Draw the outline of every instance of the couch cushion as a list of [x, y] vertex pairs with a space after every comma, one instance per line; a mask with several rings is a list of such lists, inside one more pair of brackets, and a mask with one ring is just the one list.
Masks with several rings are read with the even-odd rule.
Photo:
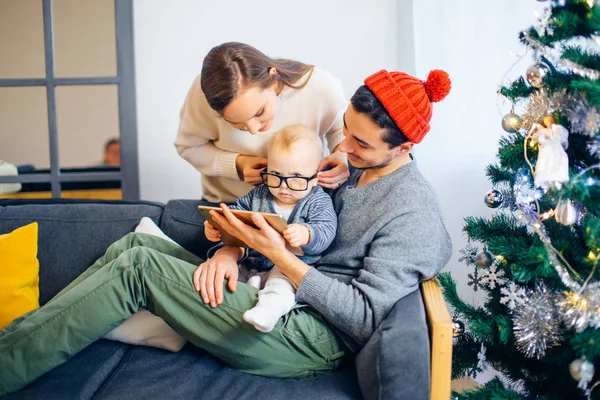
[[110, 379], [96, 395], [94, 399], [138, 399], [142, 398], [219, 400], [226, 399], [259, 399], [263, 400], [296, 399], [360, 399], [360, 394], [356, 381], [355, 373], [352, 368], [341, 369], [331, 374], [302, 380], [269, 378], [246, 374], [225, 366], [219, 361], [204, 351], [188, 344], [180, 353], [167, 353], [154, 349], [143, 347], [132, 348], [121, 365], [115, 371]]
[[360, 387], [365, 400], [390, 398], [420, 400], [429, 400], [430, 370], [430, 348], [428, 330], [423, 302], [420, 289], [399, 300], [356, 358], [356, 368]]
[[160, 227], [165, 234], [186, 249], [203, 259], [205, 259], [208, 250], [216, 244], [208, 241], [204, 234], [204, 223], [205, 219], [197, 209], [198, 205], [206, 205], [215, 206], [216, 204], [201, 200], [171, 200], [166, 204]]
[[0, 396], [0, 400], [35, 400], [39, 399], [50, 400], [81, 399], [91, 399], [108, 379], [126, 355], [131, 346], [116, 342], [105, 340], [101, 340], [91, 345], [76, 355], [66, 363], [61, 365], [40, 377], [29, 385], [18, 391], [8, 395]]
[[133, 231], [143, 216], [149, 216], [155, 223], [159, 224], [163, 209], [163, 205], [150, 203], [102, 202], [47, 202], [40, 204], [22, 203], [13, 201], [7, 202], [0, 201], [0, 234], [9, 232], [18, 227], [37, 221], [39, 225], [38, 242], [38, 258], [40, 262], [40, 305], [44, 304], [102, 255], [109, 245], [129, 232]]
[[2, 400], [33, 399], [61, 400], [66, 399], [111, 399], [133, 400], [142, 399], [193, 399], [213, 400], [231, 399], [292, 400], [323, 399], [338, 400], [361, 399], [353, 366], [347, 366], [331, 374], [301, 380], [268, 378], [246, 374], [227, 367], [206, 352], [188, 343], [181, 352], [173, 353], [153, 348], [130, 346], [105, 340], [101, 340], [93, 344], [64, 364], [44, 375], [22, 390], [1, 398]]

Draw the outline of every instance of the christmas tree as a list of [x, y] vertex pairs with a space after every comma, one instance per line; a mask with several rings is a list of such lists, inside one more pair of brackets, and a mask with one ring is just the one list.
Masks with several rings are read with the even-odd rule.
[[502, 119], [502, 127], [506, 132], [501, 139], [496, 162], [488, 166], [486, 172], [493, 188], [483, 197], [487, 206], [494, 209], [492, 218], [470, 217], [465, 219], [464, 231], [468, 239], [460, 260], [473, 270], [468, 276], [472, 289], [485, 291], [486, 300], [480, 307], [469, 304], [458, 296], [455, 283], [447, 272], [439, 275], [446, 299], [454, 313], [455, 340], [453, 362], [453, 378], [469, 375], [474, 376], [490, 366], [500, 375], [474, 390], [452, 394], [455, 399], [600, 399], [600, 270], [598, 266], [600, 255], [600, 40], [600, 5], [591, 0], [555, 0], [550, 2], [534, 26], [520, 33], [520, 40], [534, 56], [524, 76], [500, 88], [499, 93], [513, 108]]

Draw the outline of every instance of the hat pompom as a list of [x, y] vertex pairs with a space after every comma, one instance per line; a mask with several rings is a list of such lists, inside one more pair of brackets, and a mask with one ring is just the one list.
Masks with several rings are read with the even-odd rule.
[[451, 82], [448, 73], [442, 70], [432, 70], [429, 74], [425, 83], [424, 84], [425, 90], [430, 101], [434, 102], [438, 102], [444, 99], [450, 91], [451, 87]]

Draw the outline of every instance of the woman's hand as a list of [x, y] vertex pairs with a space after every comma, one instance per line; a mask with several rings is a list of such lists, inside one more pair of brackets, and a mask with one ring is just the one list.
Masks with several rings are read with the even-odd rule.
[[212, 242], [219, 242], [221, 239], [221, 235], [220, 231], [207, 221], [205, 221], [204, 224], [204, 228], [205, 228], [204, 232], [207, 239]]
[[321, 186], [330, 189], [335, 189], [342, 185], [349, 177], [349, 171], [346, 153], [338, 152], [334, 152], [323, 159], [319, 167], [319, 171], [317, 177]]
[[220, 205], [223, 210], [223, 215], [214, 211], [210, 212], [214, 222], [220, 225], [225, 231], [243, 241], [249, 247], [259, 252], [276, 263], [275, 258], [287, 251], [285, 239], [274, 229], [268, 224], [262, 215], [255, 213], [252, 216], [252, 220], [259, 229], [254, 228], [246, 224], [237, 218], [225, 204], [221, 203]]
[[213, 257], [200, 265], [193, 274], [193, 283], [196, 290], [200, 292], [202, 298], [205, 304], [210, 303], [211, 307], [216, 307], [223, 302], [223, 295], [224, 279], [228, 280], [228, 288], [233, 292], [237, 290], [238, 272], [238, 267], [237, 262], [240, 258], [241, 249], [233, 246], [224, 246], [217, 251]]
[[240, 178], [242, 180], [245, 182], [255, 186], [261, 184], [262, 180], [260, 176], [260, 172], [267, 167], [267, 159], [263, 157], [246, 156], [242, 155], [238, 155], [235, 162], [237, 171]]

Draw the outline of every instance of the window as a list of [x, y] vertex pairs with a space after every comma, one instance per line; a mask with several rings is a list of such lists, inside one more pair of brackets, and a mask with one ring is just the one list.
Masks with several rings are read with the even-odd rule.
[[[120, 198], [128, 200], [139, 200], [139, 178], [138, 171], [132, 0], [96, 0], [91, 2], [76, 0], [0, 0], [0, 159], [23, 169], [17, 175], [0, 172], [0, 197], [11, 197], [1, 192], [8, 186], [39, 187], [29, 195], [15, 197], [42, 197], [34, 193], [44, 186], [51, 197], [77, 197], [67, 193], [76, 188], [104, 188], [117, 185]], [[119, 146], [110, 146], [109, 152], [120, 154], [120, 166], [101, 165], [103, 152], [112, 137], [116, 138]]]

